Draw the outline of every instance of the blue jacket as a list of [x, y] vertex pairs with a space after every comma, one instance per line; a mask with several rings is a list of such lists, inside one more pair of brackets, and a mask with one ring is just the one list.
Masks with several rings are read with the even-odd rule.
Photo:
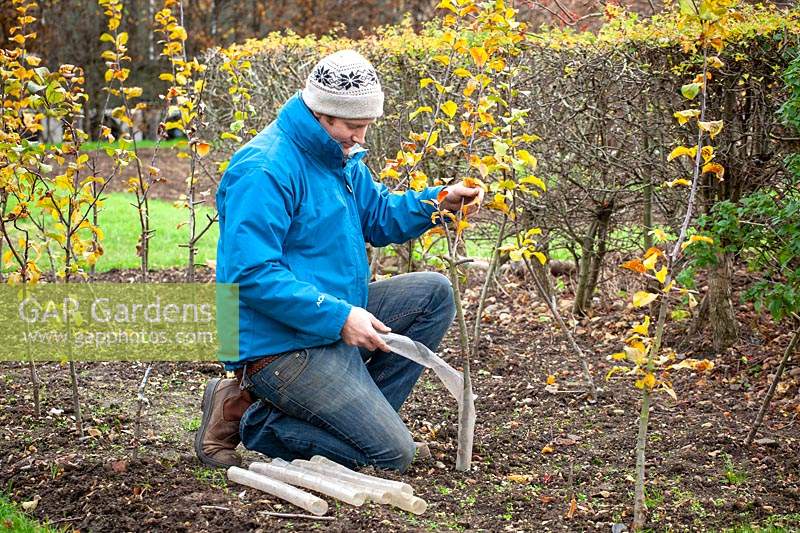
[[286, 102], [273, 122], [234, 154], [218, 188], [216, 196], [220, 231], [218, 244], [216, 277], [218, 283], [238, 284], [239, 311], [238, 354], [234, 345], [222, 343], [219, 354], [229, 370], [242, 366], [244, 361], [291, 350], [323, 345], [337, 341], [352, 306], [366, 307], [370, 274], [365, 242], [379, 247], [417, 237], [432, 227], [431, 216], [435, 207], [422, 201], [435, 199], [442, 187], [432, 187], [418, 193], [410, 191], [400, 195], [389, 192], [386, 186], [375, 182], [363, 160], [364, 150], [345, 159], [340, 145], [323, 129], [297, 93]]

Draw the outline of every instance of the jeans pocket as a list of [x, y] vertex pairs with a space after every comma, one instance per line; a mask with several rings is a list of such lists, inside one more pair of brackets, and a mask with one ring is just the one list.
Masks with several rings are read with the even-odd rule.
[[309, 355], [308, 350], [304, 349], [285, 354], [278, 359], [270, 363], [253, 376], [253, 381], [259, 384], [262, 384], [278, 392], [281, 392], [299, 377], [306, 368], [308, 364]]

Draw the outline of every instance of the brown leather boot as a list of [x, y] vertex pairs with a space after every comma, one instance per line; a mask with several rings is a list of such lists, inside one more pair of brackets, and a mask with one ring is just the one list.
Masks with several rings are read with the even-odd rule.
[[203, 414], [200, 426], [195, 437], [195, 452], [200, 461], [209, 466], [226, 468], [230, 466], [239, 466], [241, 462], [234, 450], [240, 442], [239, 429], [239, 423], [243, 410], [237, 409], [224, 409], [224, 405], [238, 404], [241, 394], [238, 381], [233, 379], [214, 378], [206, 386], [201, 405]]

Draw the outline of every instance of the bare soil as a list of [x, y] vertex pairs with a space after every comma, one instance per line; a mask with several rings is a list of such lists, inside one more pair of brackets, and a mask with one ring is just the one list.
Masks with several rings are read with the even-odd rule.
[[[152, 181], [148, 194], [150, 198], [171, 201], [177, 200], [183, 195], [187, 194], [187, 179], [191, 173], [191, 164], [189, 159], [175, 157], [180, 152], [177, 147], [158, 148], [143, 148], [138, 150], [143, 179]], [[103, 150], [94, 151], [91, 163], [94, 174], [108, 179], [104, 192], [128, 192], [130, 178], [138, 178], [138, 169], [135, 163], [114, 173], [114, 159], [107, 156]], [[199, 200], [201, 192], [215, 190], [211, 176], [216, 176], [216, 165], [209, 160], [202, 159], [195, 170], [196, 193]], [[155, 179], [148, 173], [147, 168], [152, 166], [159, 170]], [[214, 194], [208, 194], [205, 198], [210, 206], [214, 205]]]
[[[206, 381], [223, 373], [216, 363], [156, 363], [145, 391], [150, 404], [143, 419], [143, 438], [137, 460], [132, 458], [137, 388], [147, 365], [126, 363], [78, 364], [87, 439], [77, 439], [70, 399], [68, 367], [52, 362], [39, 367], [44, 384], [43, 417], [34, 417], [27, 367], [20, 362], [0, 365], [0, 486], [14, 502], [39, 500], [32, 514], [43, 522], [82, 531], [299, 531], [319, 529], [334, 531], [610, 531], [614, 523], [630, 523], [633, 499], [634, 453], [640, 394], [628, 380], [603, 381], [611, 364], [605, 357], [618, 349], [636, 315], [613, 300], [576, 325], [575, 334], [590, 354], [590, 367], [604, 394], [597, 403], [590, 403], [585, 395], [546, 391], [546, 376], [553, 374], [562, 392], [579, 379], [579, 362], [546, 315], [543, 305], [521, 284], [490, 300], [482, 336], [482, 350], [472, 367], [478, 412], [473, 467], [469, 473], [454, 472], [457, 412], [437, 378], [426, 372], [401, 413], [417, 440], [429, 441], [433, 458], [415, 463], [403, 477], [430, 506], [421, 517], [373, 503], [356, 508], [329, 500], [331, 521], [278, 518], [263, 512], [300, 512], [290, 505], [225, 480], [223, 472], [204, 468], [194, 456], [191, 442], [200, 417], [199, 401]], [[742, 303], [738, 311], [742, 329], [740, 343], [726, 353], [714, 356], [703, 343], [680, 346], [686, 321], [671, 325], [671, 344], [682, 354], [712, 358], [717, 365], [710, 374], [675, 373], [672, 377], [679, 401], [658, 394], [652, 408], [647, 467], [650, 528], [656, 531], [720, 531], [738, 524], [775, 522], [790, 531], [800, 529], [800, 426], [800, 364], [791, 363], [756, 445], [746, 449], [742, 444], [789, 335]], [[455, 326], [441, 351], [446, 360], [458, 361]], [[99, 276], [106, 281], [135, 280], [136, 272], [112, 272]], [[180, 281], [181, 271], [159, 273], [161, 281]], [[258, 459], [258, 454], [244, 451], [246, 461]], [[475, 297], [467, 296], [471, 317]], [[398, 474], [380, 473], [398, 480]]]

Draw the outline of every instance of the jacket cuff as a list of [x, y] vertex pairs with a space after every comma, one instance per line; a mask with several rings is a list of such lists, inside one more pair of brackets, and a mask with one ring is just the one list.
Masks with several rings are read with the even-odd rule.
[[341, 331], [348, 317], [353, 306], [345, 301], [340, 299], [334, 299], [328, 295], [330, 303], [328, 304], [335, 307], [328, 310], [328, 315], [325, 320], [321, 323], [318, 333], [321, 337], [327, 338], [335, 341], [341, 339]]
[[[422, 200], [427, 200], [433, 202], [435, 205], [439, 192], [445, 188], [445, 186], [436, 186], [434, 187], [429, 187], [422, 191], [420, 198]], [[428, 203], [423, 202], [422, 204], [423, 212], [427, 215], [429, 222], [433, 213], [437, 211], [437, 207]], [[442, 221], [440, 218], [436, 223], [430, 222], [429, 228], [441, 225]]]

